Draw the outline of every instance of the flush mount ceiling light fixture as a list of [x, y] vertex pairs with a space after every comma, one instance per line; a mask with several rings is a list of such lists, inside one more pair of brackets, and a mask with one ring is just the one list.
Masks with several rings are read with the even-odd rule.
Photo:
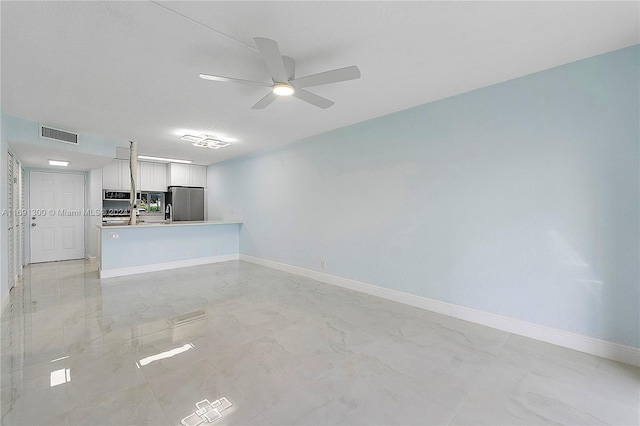
[[68, 167], [69, 163], [68, 161], [52, 160], [48, 160], [49, 165], [54, 166]]
[[182, 140], [190, 142], [198, 142], [202, 140], [203, 138], [199, 136], [188, 135], [188, 134], [181, 137], [179, 138]]
[[201, 147], [206, 148], [217, 149], [225, 147], [231, 145], [231, 142], [226, 141], [222, 140], [218, 137], [207, 135], [196, 136], [192, 135], [184, 135], [179, 139], [191, 142], [193, 146]]
[[192, 145], [205, 148], [217, 149], [225, 147], [231, 145], [231, 143], [211, 138], [207, 138], [197, 142], [194, 142]]

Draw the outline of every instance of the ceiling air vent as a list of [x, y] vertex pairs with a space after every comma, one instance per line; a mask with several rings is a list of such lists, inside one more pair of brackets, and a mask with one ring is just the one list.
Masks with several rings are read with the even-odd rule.
[[39, 136], [40, 138], [53, 140], [66, 143], [74, 144], [78, 145], [78, 134], [67, 131], [46, 126], [40, 124], [39, 129], [40, 131]]

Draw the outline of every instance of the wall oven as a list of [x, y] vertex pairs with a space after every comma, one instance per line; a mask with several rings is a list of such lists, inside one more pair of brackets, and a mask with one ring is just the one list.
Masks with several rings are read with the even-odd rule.
[[[103, 192], [103, 200], [115, 200], [126, 201], [130, 200], [131, 192], [129, 191], [106, 190], [105, 190]], [[140, 198], [140, 192], [137, 192], [136, 200]]]

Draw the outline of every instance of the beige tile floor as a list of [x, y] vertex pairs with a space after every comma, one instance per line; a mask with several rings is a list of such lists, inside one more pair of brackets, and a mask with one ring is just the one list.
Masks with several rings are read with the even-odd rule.
[[23, 283], [12, 291], [10, 305], [1, 318], [1, 396], [2, 424], [87, 425], [180, 425], [180, 420], [196, 411], [196, 402], [226, 397], [232, 404], [214, 424], [257, 425], [321, 424], [326, 425], [495, 424], [639, 424], [640, 369], [625, 365], [255, 265], [237, 261], [102, 280], [98, 279], [95, 266], [85, 261], [70, 261], [27, 266]]

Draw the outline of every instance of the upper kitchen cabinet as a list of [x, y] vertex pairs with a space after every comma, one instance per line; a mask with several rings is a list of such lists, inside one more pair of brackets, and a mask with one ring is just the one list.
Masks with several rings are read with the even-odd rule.
[[206, 167], [197, 165], [189, 165], [190, 182], [190, 186], [203, 187], [207, 187], [206, 176]]
[[167, 191], [167, 177], [166, 164], [162, 163], [142, 162], [138, 162], [139, 180], [139, 189], [143, 191], [152, 191], [163, 192]]
[[[162, 163], [142, 162], [138, 162], [137, 175], [137, 190], [163, 192], [167, 191], [167, 178], [166, 165]], [[113, 190], [130, 191], [131, 187], [130, 176], [130, 167], [129, 160], [125, 160], [115, 159], [110, 163], [103, 167], [103, 189]]]
[[131, 189], [129, 160], [123, 160], [115, 159], [110, 163], [103, 167], [103, 189], [116, 190], [124, 190], [128, 191]]
[[204, 166], [186, 164], [172, 163], [167, 164], [167, 186], [179, 186], [202, 187], [206, 187], [206, 167]]

